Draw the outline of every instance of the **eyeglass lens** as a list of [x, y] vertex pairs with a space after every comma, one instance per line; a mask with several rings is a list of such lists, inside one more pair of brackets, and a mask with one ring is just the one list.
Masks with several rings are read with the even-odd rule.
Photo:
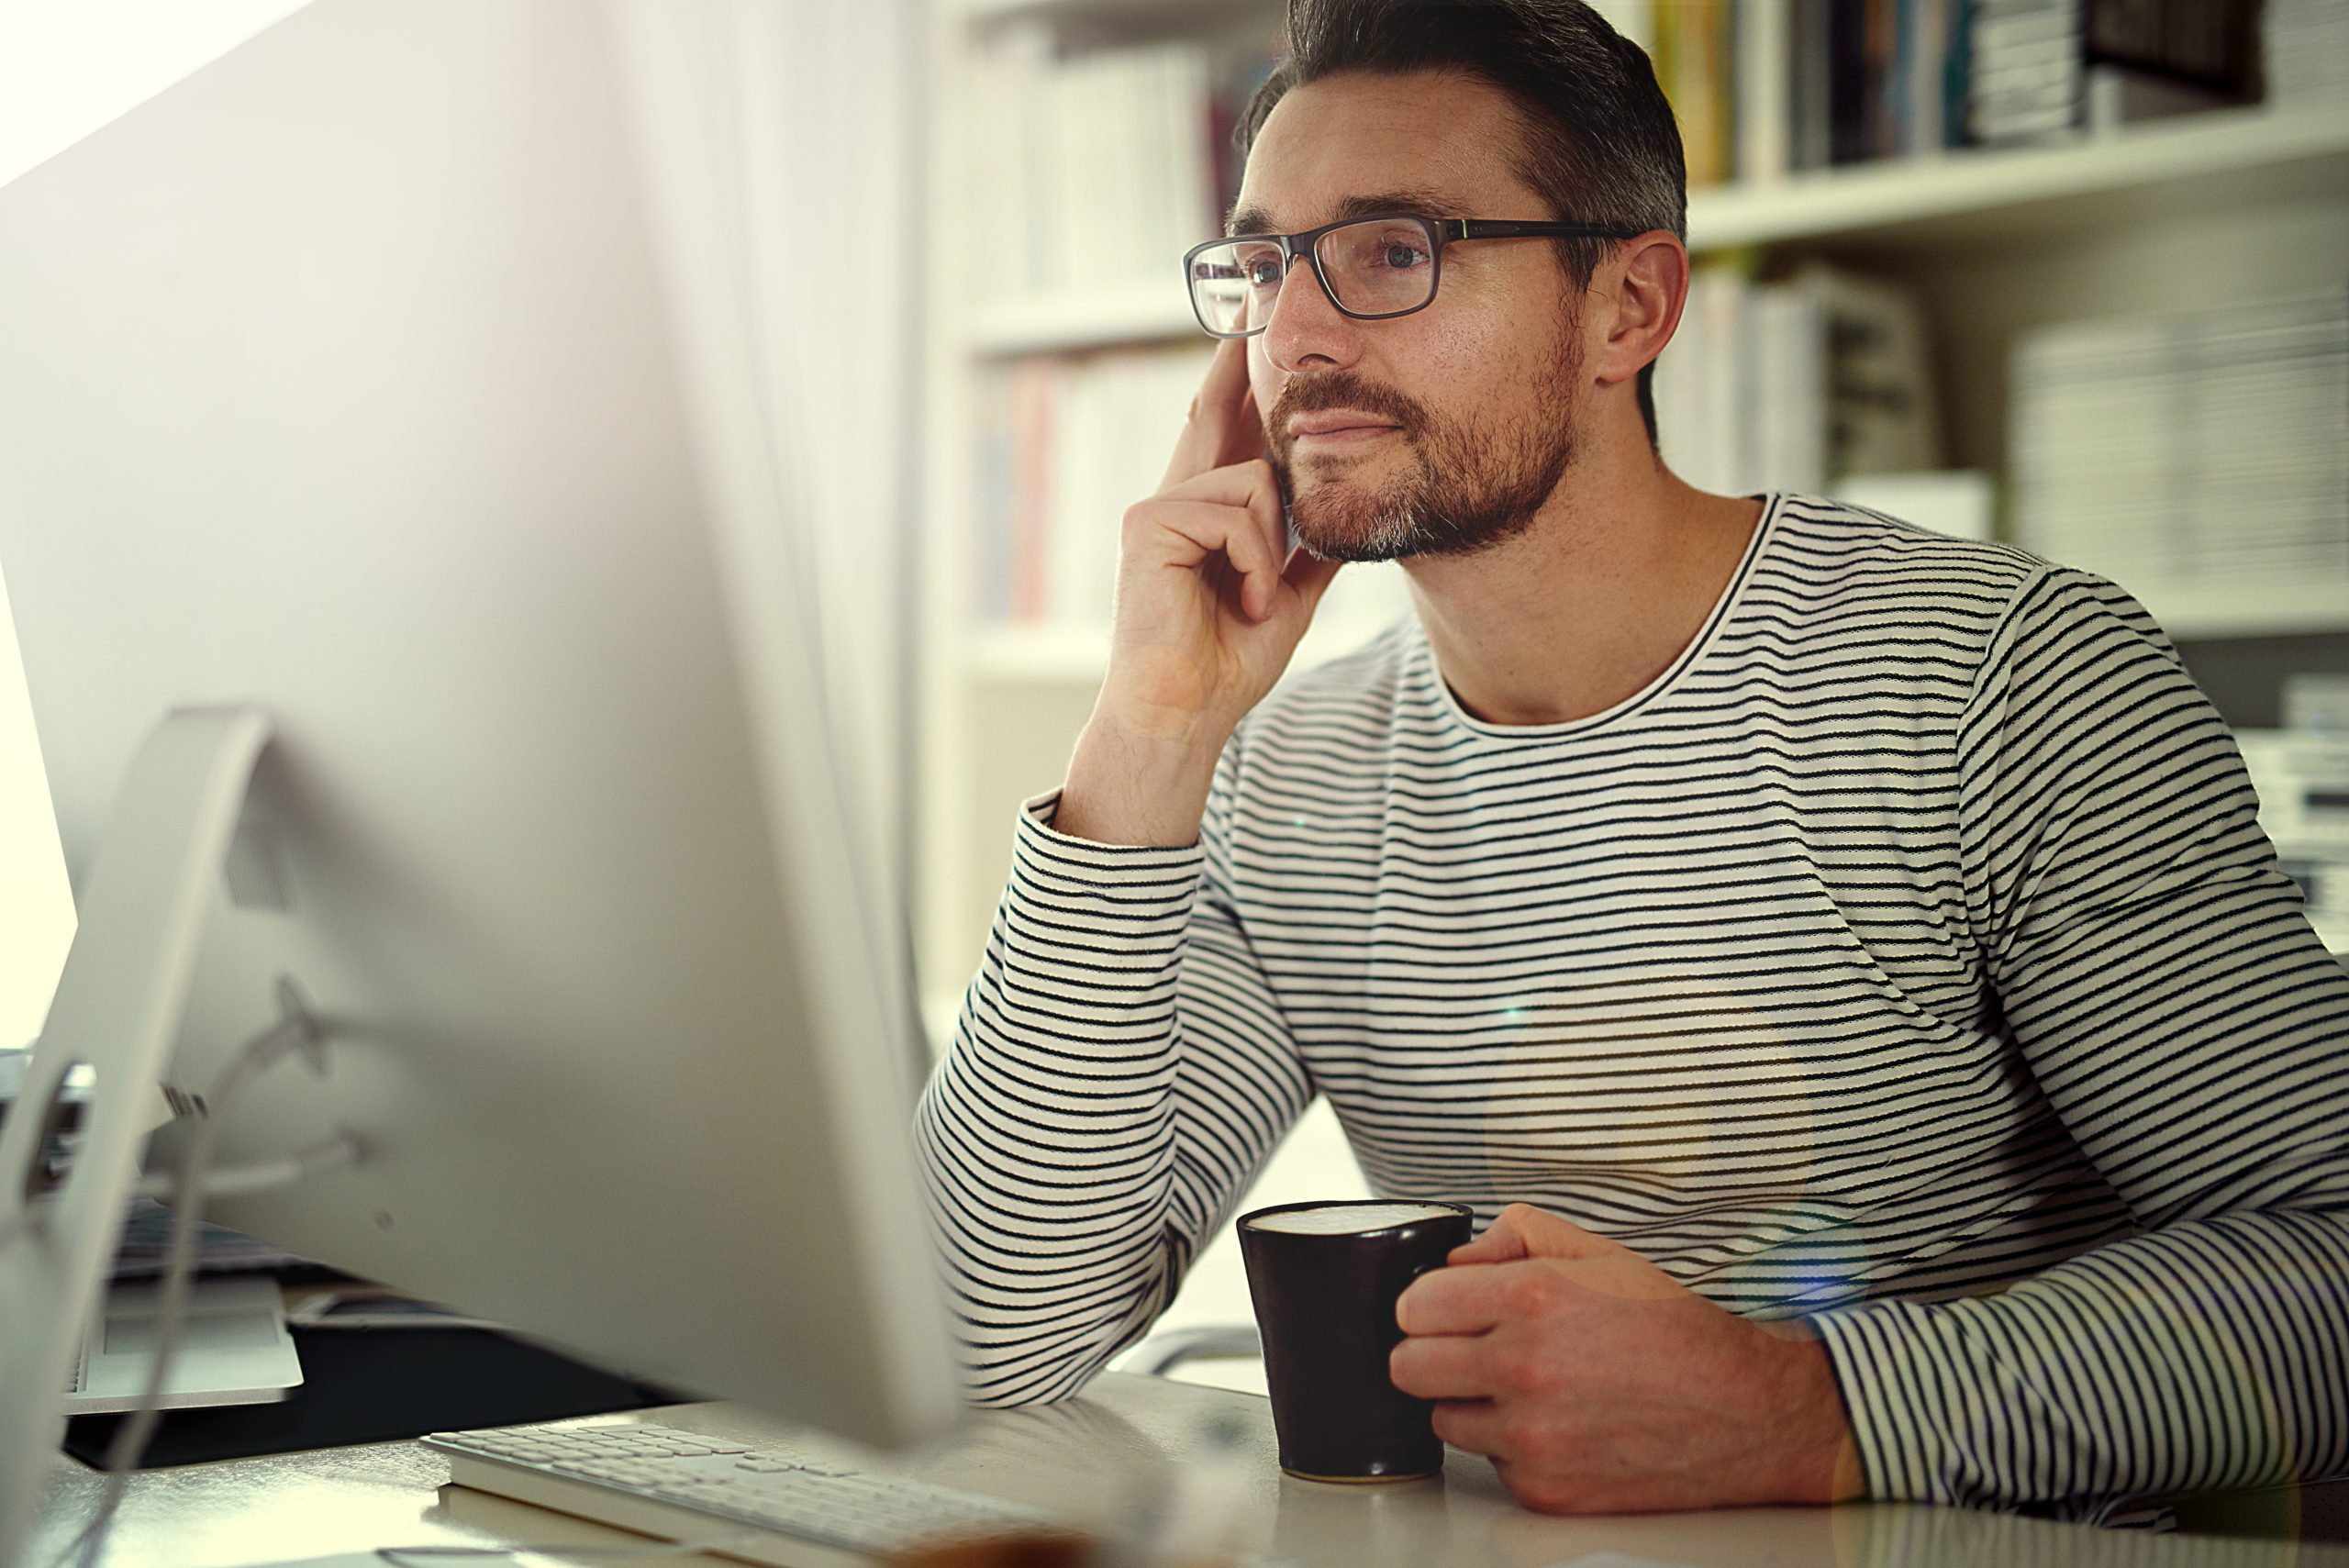
[[[1380, 217], [1345, 225], [1322, 234], [1315, 244], [1316, 258], [1341, 308], [1361, 316], [1388, 315], [1419, 308], [1431, 299], [1435, 273], [1433, 239], [1424, 224]], [[1279, 243], [1245, 239], [1199, 251], [1191, 261], [1191, 286], [1201, 320], [1213, 332], [1234, 335], [1257, 331], [1267, 322], [1288, 269]]]

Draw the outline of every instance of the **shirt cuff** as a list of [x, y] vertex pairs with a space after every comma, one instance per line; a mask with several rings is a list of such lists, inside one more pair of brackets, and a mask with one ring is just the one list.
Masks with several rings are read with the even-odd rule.
[[1017, 925], [1015, 940], [1073, 955], [1082, 950], [1097, 959], [1118, 951], [1125, 967], [1138, 962], [1172, 963], [1205, 873], [1206, 853], [1200, 843], [1178, 847], [1116, 846], [1074, 837], [1051, 826], [1061, 797], [1058, 789], [1023, 803], [1017, 820], [1009, 894], [1011, 911], [1031, 917]]

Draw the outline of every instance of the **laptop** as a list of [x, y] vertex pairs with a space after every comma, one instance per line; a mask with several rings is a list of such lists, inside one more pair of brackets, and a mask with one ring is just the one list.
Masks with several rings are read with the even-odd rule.
[[[287, 1329], [280, 1286], [273, 1277], [200, 1279], [192, 1284], [176, 1356], [159, 1404], [164, 1410], [282, 1401], [304, 1381], [298, 1356]], [[143, 1393], [156, 1341], [156, 1314], [161, 1290], [153, 1284], [115, 1284], [91, 1318], [67, 1388], [64, 1406], [68, 1415], [118, 1413], [136, 1408]]]

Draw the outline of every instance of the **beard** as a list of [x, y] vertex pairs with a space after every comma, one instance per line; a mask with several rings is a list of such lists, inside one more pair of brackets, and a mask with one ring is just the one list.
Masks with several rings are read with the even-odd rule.
[[[1290, 379], [1267, 420], [1267, 450], [1297, 544], [1325, 562], [1373, 562], [1415, 556], [1466, 556], [1493, 548], [1526, 531], [1574, 460], [1580, 441], [1571, 396], [1582, 366], [1577, 322], [1568, 322], [1537, 384], [1533, 413], [1517, 424], [1465, 423], [1439, 417], [1416, 399], [1341, 371]], [[1297, 457], [1287, 424], [1297, 414], [1354, 408], [1397, 425], [1408, 451], [1409, 470], [1375, 486], [1350, 472], [1367, 465], [1363, 455]]]

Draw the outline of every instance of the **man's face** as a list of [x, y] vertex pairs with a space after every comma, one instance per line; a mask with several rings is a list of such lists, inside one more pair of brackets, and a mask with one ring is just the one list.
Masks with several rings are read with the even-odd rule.
[[[1283, 487], [1299, 543], [1324, 559], [1363, 562], [1414, 555], [1473, 553], [1524, 530], [1572, 462], [1576, 448], [1581, 310], [1549, 239], [1527, 238], [1453, 243], [1443, 250], [1438, 295], [1423, 311], [1383, 320], [1356, 320], [1338, 311], [1301, 259], [1286, 278], [1267, 328], [1249, 342], [1249, 373], [1256, 406], [1265, 412], [1267, 455]], [[1397, 76], [1342, 75], [1290, 90], [1267, 118], [1251, 151], [1237, 212], [1239, 232], [1297, 232], [1370, 209], [1445, 217], [1549, 218], [1548, 206], [1508, 168], [1520, 134], [1508, 96], [1486, 83], [1453, 74], [1429, 72]], [[1315, 430], [1351, 415], [1362, 417], [1354, 428]]]

